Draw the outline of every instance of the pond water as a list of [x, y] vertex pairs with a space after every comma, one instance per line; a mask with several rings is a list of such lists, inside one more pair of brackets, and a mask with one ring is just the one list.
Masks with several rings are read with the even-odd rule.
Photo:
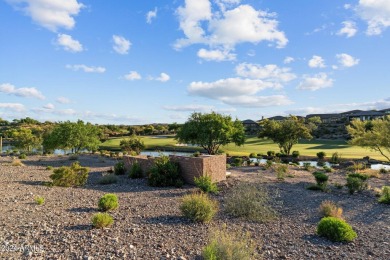
[[157, 157], [161, 154], [168, 156], [170, 155], [185, 156], [189, 156], [193, 155], [193, 153], [183, 152], [165, 151], [166, 152], [150, 151], [143, 151], [142, 150], [141, 155], [145, 155], [150, 156]]

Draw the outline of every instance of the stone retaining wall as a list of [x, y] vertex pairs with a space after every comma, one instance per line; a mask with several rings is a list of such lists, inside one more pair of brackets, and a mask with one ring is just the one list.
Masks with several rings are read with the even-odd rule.
[[[221, 181], [226, 180], [226, 155], [214, 155], [210, 156], [206, 155], [195, 157], [180, 156], [170, 155], [170, 160], [178, 163], [180, 167], [181, 176], [185, 182], [190, 184], [194, 184], [194, 177], [205, 176], [207, 175], [210, 176], [213, 182], [217, 182]], [[124, 160], [126, 169], [130, 169], [133, 163], [137, 161], [141, 167], [144, 173], [147, 173], [154, 163], [155, 157], [150, 157], [143, 155], [136, 156], [124, 156]]]

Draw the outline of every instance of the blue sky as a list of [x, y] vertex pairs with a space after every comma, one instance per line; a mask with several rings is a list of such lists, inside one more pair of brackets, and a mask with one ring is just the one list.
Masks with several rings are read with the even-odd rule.
[[330, 113], [358, 109], [382, 109], [390, 107], [390, 27], [390, 0], [341, 1], [337, 0], [304, 0], [294, 1], [270, 0], [256, 1], [232, 0], [130, 1], [126, 0], [106, 1], [70, 0], [0, 0], [0, 117], [9, 120], [28, 116], [43, 121], [47, 120], [58, 121], [82, 119], [93, 123], [134, 124], [184, 122], [192, 112], [217, 112], [229, 114], [242, 120], [290, 114]]

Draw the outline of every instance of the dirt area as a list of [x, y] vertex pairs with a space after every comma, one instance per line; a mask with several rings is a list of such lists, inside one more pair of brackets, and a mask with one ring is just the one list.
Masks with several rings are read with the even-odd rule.
[[[270, 170], [263, 170], [259, 167], [248, 167], [232, 168], [228, 180], [220, 184], [221, 192], [212, 197], [220, 202], [220, 212], [210, 224], [200, 224], [192, 223], [182, 217], [179, 209], [180, 199], [183, 195], [197, 190], [192, 185], [181, 188], [150, 188], [144, 179], [133, 180], [121, 175], [117, 184], [103, 185], [98, 184], [98, 180], [116, 163], [115, 159], [101, 157], [97, 155], [83, 155], [78, 158], [82, 166], [88, 166], [91, 170], [87, 185], [81, 188], [46, 187], [43, 183], [50, 180], [51, 171], [46, 169], [47, 166], [71, 165], [72, 161], [67, 156], [57, 157], [30, 157], [23, 161], [25, 166], [10, 166], [11, 157], [0, 157], [0, 255], [2, 259], [201, 259], [200, 254], [207, 241], [211, 229], [222, 227], [226, 222], [228, 230], [249, 231], [257, 246], [258, 258], [271, 259], [390, 259], [390, 206], [377, 203], [373, 188], [379, 188], [385, 185], [390, 185], [390, 174], [383, 174], [376, 178], [369, 178], [371, 189], [354, 195], [348, 194], [347, 188], [338, 189], [331, 184], [345, 184], [345, 173], [342, 169], [329, 174], [330, 192], [309, 191], [306, 187], [315, 182], [312, 174], [295, 166], [289, 166], [289, 176], [283, 181], [278, 181], [274, 172]], [[267, 223], [255, 223], [230, 217], [224, 211], [224, 201], [229, 189], [241, 182], [255, 182], [266, 187], [272, 198], [272, 202], [279, 215], [277, 220]], [[345, 220], [350, 223], [358, 234], [358, 238], [350, 243], [334, 243], [316, 235], [316, 226], [320, 219], [318, 208], [322, 200], [333, 200], [343, 207]], [[91, 225], [91, 216], [98, 212], [97, 200], [106, 193], [118, 194], [120, 205], [119, 209], [111, 213], [115, 220], [114, 225], [107, 229], [93, 229]], [[45, 203], [40, 206], [35, 203], [33, 198], [38, 195], [45, 197]]]

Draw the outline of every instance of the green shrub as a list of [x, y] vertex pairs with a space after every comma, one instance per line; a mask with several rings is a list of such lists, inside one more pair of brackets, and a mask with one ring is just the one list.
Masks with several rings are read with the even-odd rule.
[[228, 162], [226, 165], [226, 169], [230, 169], [232, 167]]
[[234, 162], [235, 166], [239, 167], [242, 166], [243, 162], [243, 159], [240, 157], [236, 157], [235, 159], [234, 157]]
[[333, 217], [342, 219], [342, 215], [343, 211], [341, 207], [337, 206], [333, 201], [326, 200], [322, 202], [319, 208], [319, 210], [320, 214], [324, 217]]
[[34, 199], [37, 204], [40, 205], [44, 204], [45, 200], [44, 197], [40, 196], [36, 196]]
[[151, 168], [148, 178], [148, 182], [150, 186], [161, 187], [173, 186], [180, 187], [183, 185], [183, 182], [180, 175], [179, 166], [177, 163], [170, 161], [169, 156], [162, 155], [154, 160], [154, 164]]
[[213, 183], [210, 176], [201, 176], [199, 177], [195, 177], [194, 179], [195, 185], [199, 188], [204, 192], [209, 193], [218, 193], [218, 188], [216, 184], [217, 183]]
[[334, 183], [335, 188], [340, 189], [341, 189], [345, 186], [340, 183], [336, 182], [337, 183]]
[[19, 155], [18, 158], [21, 159], [26, 159], [27, 157], [27, 155], [23, 153]]
[[292, 154], [293, 159], [294, 158], [298, 158], [300, 156], [300, 152], [298, 151], [293, 151]]
[[200, 156], [200, 152], [199, 151], [195, 151], [197, 152], [193, 153], [194, 158], [195, 157], [199, 157]]
[[268, 168], [272, 167], [273, 163], [273, 161], [271, 160], [267, 160], [265, 166], [266, 169], [270, 169]]
[[251, 221], [260, 222], [266, 222], [271, 220], [276, 217], [276, 213], [271, 207], [269, 203], [270, 198], [267, 191], [262, 187], [258, 185], [254, 184], [247, 184], [243, 183], [234, 187], [227, 193], [226, 198], [226, 212], [231, 215], [235, 217], [241, 217]]
[[384, 169], [386, 168], [381, 168], [379, 171], [379, 173], [384, 174], [388, 173], [388, 170]]
[[208, 260], [251, 260], [255, 253], [255, 249], [253, 241], [251, 241], [249, 233], [245, 232], [227, 232], [225, 226], [223, 229], [212, 232], [209, 243], [204, 248], [202, 251], [202, 255], [203, 259]]
[[318, 151], [317, 156], [319, 160], [323, 160], [326, 156], [326, 153], [322, 151], [320, 152], [319, 153]]
[[202, 193], [198, 194], [194, 193], [195, 194], [185, 195], [182, 199], [182, 203], [180, 209], [183, 215], [189, 219], [195, 222], [207, 222], [211, 221], [214, 216], [217, 212], [218, 206], [217, 202], [210, 199], [206, 194]]
[[277, 174], [277, 179], [280, 180], [284, 180], [285, 177], [288, 171], [288, 166], [284, 164], [276, 164], [274, 168]]
[[129, 173], [129, 177], [133, 179], [139, 178], [143, 178], [143, 173], [142, 169], [140, 165], [137, 161], [134, 161], [134, 162], [131, 167]]
[[321, 167], [325, 166], [325, 162], [323, 161], [318, 161], [317, 164], [317, 166]]
[[324, 168], [325, 172], [330, 173], [332, 172], [332, 168], [327, 166], [323, 166], [323, 170]]
[[49, 176], [52, 180], [52, 185], [55, 186], [69, 187], [82, 186], [87, 182], [87, 180], [89, 172], [89, 168], [80, 166], [79, 162], [74, 162], [70, 167], [64, 166], [61, 167], [53, 170], [53, 174]]
[[116, 176], [112, 174], [109, 174], [104, 176], [99, 179], [98, 183], [102, 185], [106, 185], [110, 184], [117, 183], [118, 179], [117, 176]]
[[341, 160], [341, 156], [336, 152], [334, 153], [333, 153], [331, 158], [330, 161], [332, 164], [339, 164]]
[[119, 205], [118, 201], [118, 197], [114, 194], [104, 194], [100, 199], [98, 203], [98, 208], [103, 211], [107, 211], [116, 209]]
[[116, 163], [114, 167], [114, 173], [117, 175], [124, 175], [126, 173], [126, 169], [123, 161]]
[[332, 217], [324, 217], [319, 223], [317, 227], [317, 231], [318, 235], [323, 236], [335, 242], [349, 242], [355, 239], [357, 236], [356, 232], [353, 229], [348, 223], [341, 219]]
[[263, 154], [261, 153], [257, 153], [257, 157], [260, 158], [264, 157], [263, 156]]
[[368, 176], [366, 175], [355, 173], [353, 174], [349, 174], [347, 177], [347, 181], [346, 185], [349, 190], [350, 195], [351, 194], [364, 190], [368, 188], [368, 185], [366, 181], [368, 178]]
[[381, 203], [388, 204], [390, 204], [390, 186], [384, 186], [382, 187], [381, 196], [378, 201]]
[[53, 170], [55, 168], [52, 166], [48, 166], [47, 165], [46, 170]]
[[329, 178], [325, 173], [321, 172], [314, 172], [313, 174], [317, 183], [318, 186], [326, 186], [327, 184], [328, 178]]
[[267, 155], [270, 156], [275, 156], [275, 151], [267, 151]]
[[306, 171], [310, 171], [311, 167], [311, 163], [306, 162], [302, 164], [304, 165], [303, 166]]
[[92, 223], [93, 227], [98, 228], [102, 228], [111, 226], [113, 223], [114, 222], [112, 217], [107, 213], [97, 213], [93, 215], [92, 219]]
[[249, 158], [257, 158], [257, 157], [256, 153], [250, 153]]
[[353, 177], [361, 179], [363, 181], [364, 181], [368, 180], [370, 176], [366, 174], [354, 173], [348, 174], [349, 177]]

